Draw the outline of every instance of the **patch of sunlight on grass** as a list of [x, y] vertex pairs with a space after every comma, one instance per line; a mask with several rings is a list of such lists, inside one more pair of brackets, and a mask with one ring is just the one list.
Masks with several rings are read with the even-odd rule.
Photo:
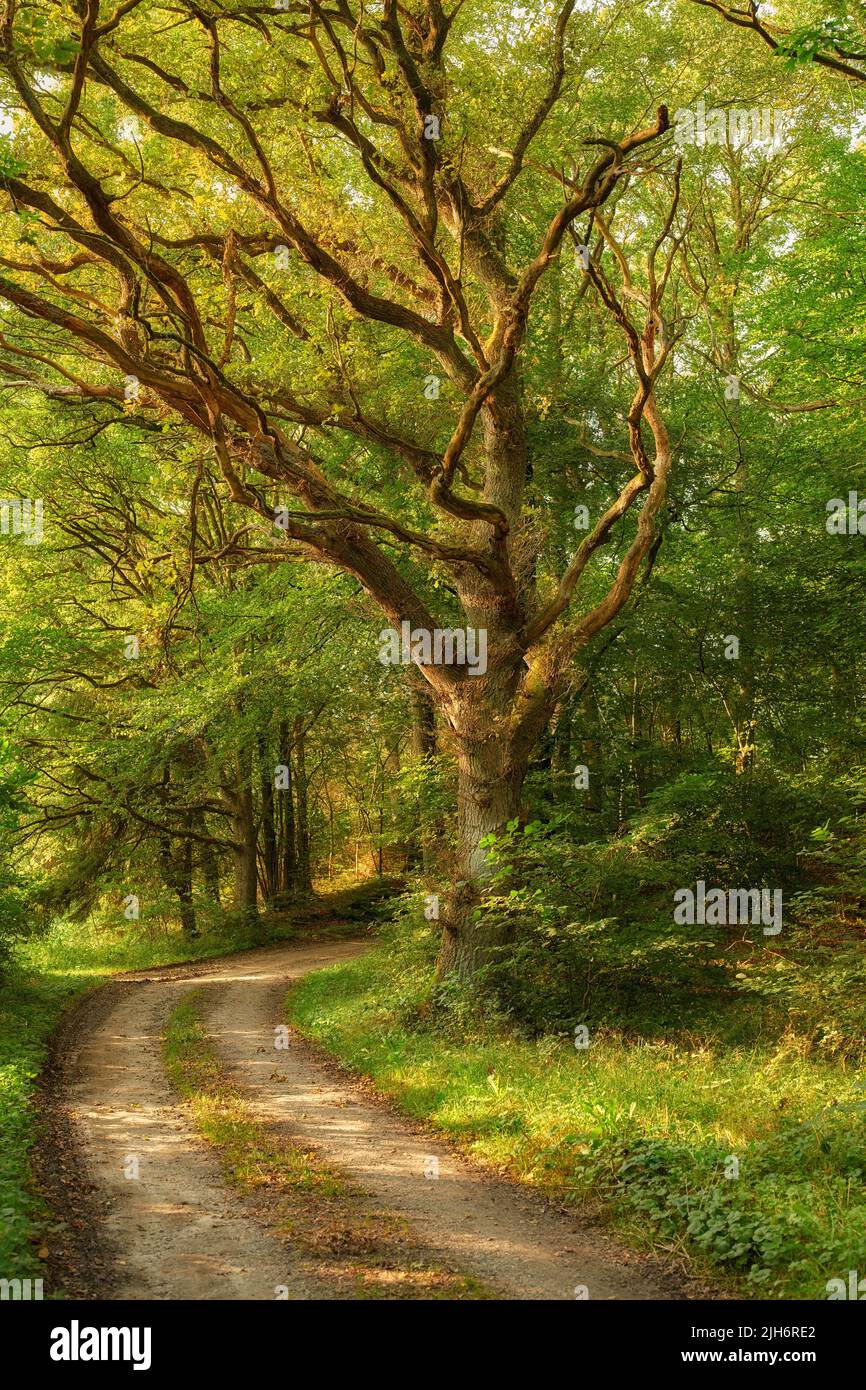
[[[844, 1064], [801, 1055], [789, 1040], [768, 1049], [725, 1042], [724, 1038], [640, 1038], [598, 1028], [587, 1051], [576, 1050], [570, 1037], [527, 1039], [470, 1018], [465, 1029], [424, 1001], [430, 980], [430, 956], [409, 942], [391, 943], [362, 957], [304, 978], [289, 994], [288, 1017], [349, 1067], [368, 1075], [410, 1115], [426, 1121], [483, 1160], [569, 1199], [601, 1205], [632, 1239], [649, 1246], [688, 1239], [697, 1260], [757, 1296], [820, 1298], [827, 1275], [866, 1248], [866, 1120], [857, 1107], [856, 1075]], [[726, 1155], [737, 1155], [748, 1182], [723, 1182]]]

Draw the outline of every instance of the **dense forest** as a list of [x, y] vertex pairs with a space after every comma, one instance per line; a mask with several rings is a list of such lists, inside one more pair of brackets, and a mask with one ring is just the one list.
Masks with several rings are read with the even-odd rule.
[[[0, 25], [0, 1055], [0, 1276], [47, 1276], [55, 1293], [76, 1297], [65, 1216], [43, 1173], [33, 1088], [65, 1011], [115, 973], [320, 942], [337, 954], [292, 988], [280, 1019], [459, 1151], [553, 1198], [659, 1266], [742, 1298], [849, 1298], [849, 1273], [866, 1280], [866, 956], [866, 375], [866, 7], [856, 2], [378, 0], [5, 0]], [[238, 1173], [244, 1083], [219, 1073], [218, 1027], [198, 993], [171, 998], [157, 1027], [180, 1111]], [[387, 1297], [489, 1297], [499, 1286], [468, 1266], [390, 1287], [396, 1256], [383, 1235], [375, 1255], [345, 1257], [361, 1287]], [[269, 1179], [305, 1222], [307, 1209], [272, 1155]], [[355, 1218], [329, 1206], [329, 1220], [343, 1235]]]

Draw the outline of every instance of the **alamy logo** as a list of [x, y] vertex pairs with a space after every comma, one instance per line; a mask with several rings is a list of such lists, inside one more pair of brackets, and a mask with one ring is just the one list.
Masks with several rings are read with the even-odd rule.
[[866, 535], [866, 498], [860, 500], [857, 491], [850, 491], [846, 502], [843, 498], [830, 499], [826, 505], [827, 515], [826, 527], [828, 534]]
[[828, 1280], [825, 1286], [829, 1301], [840, 1300], [857, 1300], [862, 1301], [866, 1300], [866, 1278], [859, 1279], [857, 1270], [848, 1270], [847, 1288], [845, 1282], [841, 1277]]
[[149, 1370], [151, 1363], [151, 1327], [81, 1327], [78, 1320], [72, 1320], [70, 1327], [55, 1327], [51, 1333], [50, 1357], [54, 1361], [132, 1361], [134, 1370]]
[[41, 1301], [43, 1297], [43, 1279], [0, 1279], [0, 1301]]
[[727, 892], [716, 887], [707, 891], [705, 882], [699, 879], [694, 890], [685, 887], [674, 892], [674, 922], [679, 925], [688, 924], [726, 925], [763, 923], [763, 935], [770, 936], [778, 935], [782, 929], [782, 891], [763, 889], [732, 889]]
[[23, 536], [25, 545], [32, 545], [41, 542], [43, 538], [43, 499], [0, 499], [0, 532], [4, 535]]
[[673, 137], [677, 146], [694, 145], [729, 145], [736, 149], [747, 145], [766, 146], [771, 153], [781, 148], [786, 134], [786, 116], [783, 111], [770, 108], [707, 108], [704, 98], [700, 98], [693, 108], [680, 108], [675, 112]]
[[395, 629], [386, 629], [379, 633], [379, 661], [384, 665], [400, 664], [407, 665], [413, 661], [420, 666], [466, 666], [470, 675], [483, 675], [487, 669], [487, 629], [435, 629], [431, 632], [425, 629], [412, 629], [409, 621], [402, 621], [400, 632]]

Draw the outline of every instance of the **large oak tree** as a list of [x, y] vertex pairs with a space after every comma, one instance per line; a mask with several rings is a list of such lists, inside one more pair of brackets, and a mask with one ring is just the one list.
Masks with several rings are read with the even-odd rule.
[[[459, 851], [440, 962], [444, 971], [471, 970], [484, 950], [470, 912], [487, 869], [483, 840], [517, 815], [527, 764], [578, 653], [623, 610], [656, 543], [673, 453], [655, 388], [681, 330], [677, 309], [665, 311], [685, 227], [665, 108], [649, 112], [637, 128], [586, 132], [570, 78], [577, 59], [575, 0], [527, 25], [520, 12], [434, 0], [276, 4], [63, 0], [35, 8], [5, 0], [2, 27], [2, 96], [14, 130], [2, 148], [2, 199], [21, 227], [16, 252], [0, 257], [0, 373], [69, 406], [94, 402], [110, 416], [181, 422], [212, 448], [231, 500], [248, 515], [229, 545], [257, 548], [264, 562], [309, 560], [354, 576], [391, 624], [429, 631], [461, 624], [487, 633], [488, 665], [480, 676], [458, 665], [422, 665], [459, 772]], [[535, 404], [525, 399], [523, 357], [539, 295], [567, 251], [575, 295], [591, 293], [616, 334], [633, 383], [621, 406], [628, 460], [607, 507], [592, 519], [572, 559], [559, 575], [540, 564], [544, 525], [528, 499]], [[639, 181], [648, 191], [641, 256], [627, 255], [610, 232], [607, 206], [627, 203]], [[521, 81], [512, 112], [501, 91], [504, 70]], [[525, 227], [526, 184], [544, 214]], [[605, 547], [617, 535], [622, 543], [616, 564], [605, 564]]]

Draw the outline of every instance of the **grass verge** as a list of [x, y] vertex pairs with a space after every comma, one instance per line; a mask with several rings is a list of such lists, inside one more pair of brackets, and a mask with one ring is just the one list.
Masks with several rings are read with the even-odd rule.
[[366, 955], [299, 980], [289, 996], [288, 1015], [294, 1025], [354, 1071], [367, 1075], [406, 1111], [497, 1168], [615, 1225], [624, 1238], [640, 1248], [689, 1256], [702, 1273], [710, 1272], [743, 1297], [826, 1299], [827, 1281], [863, 1267], [866, 1248], [866, 1096], [856, 1072], [842, 1062], [820, 1061], [799, 1053], [793, 1036], [771, 1046], [743, 1047], [707, 1032], [650, 1039], [599, 1029], [581, 1052], [564, 1036], [527, 1039], [480, 1021], [471, 1012], [433, 1011], [429, 1001], [436, 934], [432, 929], [403, 930]]

